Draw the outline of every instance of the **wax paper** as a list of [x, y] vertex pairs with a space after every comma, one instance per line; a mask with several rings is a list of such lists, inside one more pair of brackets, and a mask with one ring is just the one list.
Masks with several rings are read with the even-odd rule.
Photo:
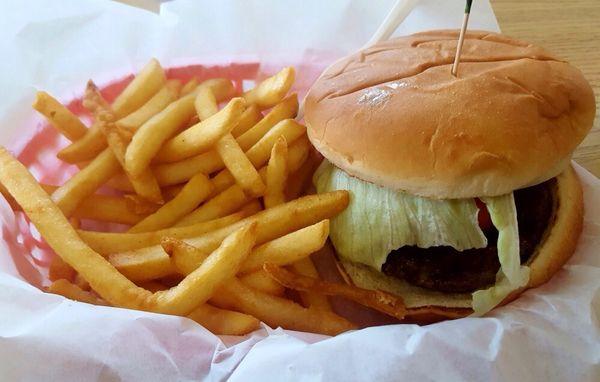
[[[585, 226], [574, 257], [545, 286], [525, 292], [518, 300], [482, 318], [468, 318], [425, 326], [391, 325], [368, 328], [332, 337], [265, 327], [245, 337], [217, 337], [189, 319], [114, 308], [90, 306], [40, 291], [48, 283], [44, 269], [52, 253], [36, 231], [0, 197], [0, 380], [120, 381], [215, 380], [437, 380], [600, 381], [600, 181], [576, 165], [584, 186]], [[64, 180], [73, 169], [55, 162], [56, 149], [67, 144], [29, 107], [37, 89], [44, 89], [67, 103], [81, 95], [84, 82], [90, 77], [103, 86], [138, 70], [151, 57], [157, 57], [166, 68], [199, 65], [210, 70], [251, 65], [241, 81], [263, 76], [283, 65], [294, 64], [298, 71], [297, 89], [301, 94], [324, 66], [365, 44], [394, 2], [390, 1], [305, 0], [301, 1], [174, 1], [161, 4], [159, 14], [110, 1], [5, 1], [0, 18], [0, 141], [29, 165], [36, 178], [51, 182]], [[462, 19], [463, 1], [425, 0], [420, 2], [395, 34], [399, 35], [434, 28], [456, 28]], [[470, 28], [499, 30], [488, 1], [478, 0], [473, 6]]]

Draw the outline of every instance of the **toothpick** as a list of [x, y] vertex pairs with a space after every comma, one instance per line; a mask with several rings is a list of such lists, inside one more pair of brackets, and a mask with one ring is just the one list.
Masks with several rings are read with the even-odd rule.
[[466, 3], [464, 16], [457, 46], [454, 62], [450, 73], [454, 76], [457, 76], [457, 72], [464, 40], [465, 35], [467, 28], [472, 2], [472, 0], [467, 0]]

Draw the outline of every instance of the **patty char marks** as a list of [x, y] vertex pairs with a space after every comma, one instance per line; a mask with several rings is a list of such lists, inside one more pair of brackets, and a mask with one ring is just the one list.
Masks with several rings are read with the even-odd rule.
[[[488, 244], [486, 248], [458, 251], [451, 247], [445, 246], [433, 247], [424, 249], [413, 246], [404, 246], [390, 253], [382, 269], [386, 275], [404, 279], [414, 285], [429, 289], [453, 293], [465, 293], [486, 288], [494, 284], [500, 265], [498, 258], [496, 245], [498, 233], [494, 227], [484, 232], [488, 240]], [[551, 224], [554, 214], [554, 198], [557, 180], [553, 178], [541, 184], [520, 190], [514, 192], [519, 231], [521, 263], [527, 263], [534, 253], [537, 246], [542, 240], [547, 227]]]

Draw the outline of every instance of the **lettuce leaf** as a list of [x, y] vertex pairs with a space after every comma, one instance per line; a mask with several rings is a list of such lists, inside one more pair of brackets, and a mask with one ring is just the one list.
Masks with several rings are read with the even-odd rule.
[[319, 193], [342, 189], [350, 191], [351, 201], [347, 209], [331, 221], [330, 237], [339, 255], [345, 259], [367, 265], [379, 271], [391, 251], [406, 245], [415, 245], [422, 248], [437, 246], [451, 246], [458, 250], [487, 247], [487, 241], [478, 224], [478, 210], [473, 199], [438, 200], [417, 197], [403, 192], [386, 189], [350, 176], [325, 160], [315, 173], [313, 180]]
[[473, 293], [473, 308], [475, 316], [479, 316], [484, 314], [499, 304], [507, 296], [513, 291], [527, 285], [529, 278], [529, 267], [521, 265], [519, 249], [519, 235], [516, 208], [513, 193], [502, 195], [503, 196], [482, 198], [482, 200], [486, 205], [493, 223], [499, 233], [497, 244], [498, 255], [501, 266], [496, 277], [496, 284], [488, 289], [477, 291]]

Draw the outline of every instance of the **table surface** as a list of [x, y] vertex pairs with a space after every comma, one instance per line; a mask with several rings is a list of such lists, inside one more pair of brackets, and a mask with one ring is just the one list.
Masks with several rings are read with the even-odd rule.
[[[568, 61], [581, 70], [594, 89], [598, 112], [600, 103], [600, 0], [490, 0], [502, 32], [513, 37], [529, 41], [545, 48]], [[600, 178], [600, 113], [597, 112], [594, 126], [589, 134], [574, 154], [574, 160]]]

